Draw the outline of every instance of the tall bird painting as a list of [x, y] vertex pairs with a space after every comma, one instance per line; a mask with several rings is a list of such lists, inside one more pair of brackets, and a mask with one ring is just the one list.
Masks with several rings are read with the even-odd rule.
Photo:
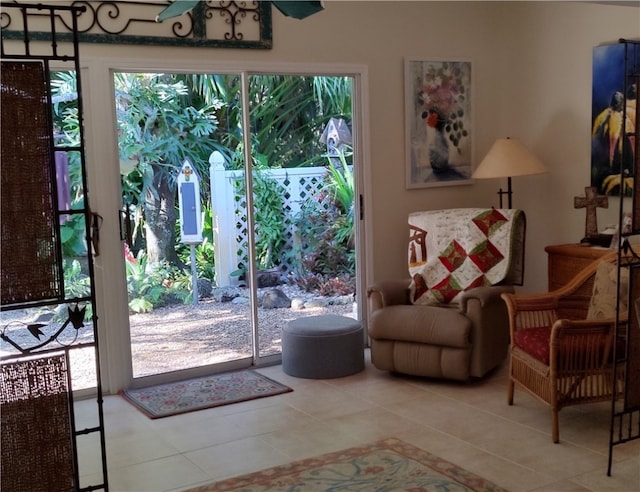
[[637, 87], [640, 74], [640, 43], [622, 41], [616, 44], [602, 45], [593, 49], [593, 61], [592, 108], [591, 135], [591, 186], [595, 187], [601, 195], [630, 195], [633, 189], [634, 177]]

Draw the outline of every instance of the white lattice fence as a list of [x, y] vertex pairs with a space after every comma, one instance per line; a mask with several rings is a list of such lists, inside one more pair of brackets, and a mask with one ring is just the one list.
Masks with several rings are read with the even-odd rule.
[[[226, 171], [222, 165], [214, 165], [211, 169], [211, 181], [215, 254], [216, 281], [219, 286], [235, 283], [231, 273], [248, 264], [248, 233], [245, 195], [236, 191], [243, 189], [244, 171]], [[277, 261], [283, 272], [292, 271], [294, 267], [295, 237], [296, 233], [294, 220], [304, 202], [311, 198], [316, 198], [326, 207], [328, 198], [320, 193], [324, 185], [327, 169], [323, 167], [299, 168], [273, 169], [261, 171], [263, 177], [274, 180], [277, 184], [278, 191], [283, 200], [285, 215], [284, 223], [285, 229], [285, 245], [278, 252]], [[256, 224], [256, 234], [259, 235], [260, 224]], [[260, 203], [254, 203], [254, 207], [260, 207]]]

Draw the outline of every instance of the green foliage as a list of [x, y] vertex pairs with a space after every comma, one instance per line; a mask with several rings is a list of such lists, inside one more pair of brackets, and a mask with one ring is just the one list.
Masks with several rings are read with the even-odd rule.
[[[273, 167], [276, 162], [278, 167], [315, 166], [326, 148], [319, 141], [325, 126], [332, 117], [350, 119], [351, 111], [351, 77], [333, 77], [286, 75], [252, 75], [249, 79], [249, 99], [251, 107], [250, 117], [252, 144], [256, 154], [265, 155]], [[241, 92], [241, 78], [236, 75], [195, 75], [188, 76], [188, 85], [206, 101], [216, 98], [225, 102], [217, 112], [219, 123], [216, 139], [223, 148], [217, 148], [230, 160], [243, 140], [243, 114]], [[243, 159], [233, 161], [232, 169], [242, 169]]]
[[81, 263], [76, 259], [69, 261], [67, 260], [63, 260], [63, 265], [65, 289], [65, 298], [75, 298], [90, 296], [90, 278], [84, 273], [82, 271]]
[[125, 255], [125, 262], [127, 277], [127, 287], [129, 298], [129, 309], [135, 313], [145, 313], [150, 312], [156, 307], [164, 305], [172, 299], [178, 299], [183, 302], [188, 298], [189, 293], [180, 288], [175, 286], [173, 280], [176, 275], [175, 270], [165, 263], [152, 265], [148, 263], [146, 253], [142, 249], [135, 258], [130, 253]]
[[67, 220], [64, 224], [60, 226], [60, 235], [61, 239], [63, 256], [68, 257], [73, 257], [82, 256], [87, 253], [86, 240], [85, 217], [82, 215], [74, 215]]
[[[63, 260], [65, 298], [69, 299], [89, 297], [91, 292], [91, 281], [88, 275], [83, 273], [81, 263], [75, 259], [70, 261]], [[92, 304], [87, 301], [85, 318], [90, 319], [93, 317]], [[56, 315], [56, 320], [60, 316], [66, 319], [67, 311], [64, 310], [62, 315]]]
[[[208, 175], [208, 157], [216, 145], [211, 137], [217, 129], [216, 111], [224, 104], [216, 99], [206, 102], [192, 94], [182, 75], [172, 74], [141, 74], [117, 73], [114, 78], [116, 91], [116, 105], [120, 155], [121, 163], [129, 163], [121, 167], [123, 200], [134, 213], [136, 231], [141, 231], [145, 203], [151, 199], [163, 200], [162, 193], [174, 193], [176, 184], [175, 178], [185, 159], [189, 158], [200, 175]], [[206, 193], [207, 181], [203, 179], [202, 186]], [[147, 224], [156, 222], [149, 220]]]
[[[149, 74], [117, 73], [114, 77], [123, 200], [134, 218], [134, 232], [140, 240], [145, 223], [146, 201], [161, 198], [162, 193], [174, 193], [177, 170], [187, 156], [201, 176], [208, 175], [208, 158], [212, 150], [221, 151], [232, 169], [244, 168], [242, 111], [241, 76], [232, 74], [209, 75], [197, 74]], [[326, 149], [319, 141], [327, 122], [333, 117], [350, 120], [352, 79], [348, 77], [328, 77], [285, 75], [253, 75], [249, 77], [250, 127], [252, 146], [257, 257], [260, 270], [278, 265], [284, 243], [285, 215], [281, 191], [276, 183], [262, 176], [260, 170], [269, 167], [286, 167], [318, 164]], [[312, 234], [301, 249], [316, 271], [328, 271], [331, 264], [352, 272], [353, 214], [353, 178], [343, 158], [342, 170], [329, 165], [327, 193], [331, 193], [333, 203], [327, 211], [324, 204], [307, 205], [306, 214], [317, 217], [300, 227]], [[55, 72], [53, 101], [58, 143], [78, 144], [80, 134], [77, 119], [77, 96], [75, 76], [72, 72]], [[154, 270], [134, 277], [130, 290], [139, 310], [146, 310], [162, 301], [156, 284], [162, 284], [161, 274]], [[213, 234], [205, 231], [204, 241], [195, 249], [199, 277], [214, 279]], [[80, 219], [74, 219], [61, 227], [65, 255], [81, 253], [85, 241]], [[73, 203], [78, 206], [83, 198], [74, 183], [81, 183], [81, 166], [78, 158], [70, 156]], [[201, 180], [202, 199], [208, 200], [208, 180]], [[191, 257], [179, 246], [181, 260], [188, 265]], [[208, 214], [204, 227], [210, 227], [211, 221]], [[166, 270], [165, 275], [178, 275], [173, 271]]]
[[284, 202], [276, 181], [267, 177], [259, 171], [253, 173], [254, 179], [253, 185], [256, 232], [256, 250], [257, 268], [261, 270], [277, 266], [280, 249], [285, 243], [285, 219]]
[[354, 228], [354, 197], [353, 176], [342, 155], [342, 169], [338, 170], [330, 160], [329, 164], [326, 188], [317, 197], [313, 197], [305, 203], [295, 221], [298, 243], [295, 253], [298, 257], [301, 269], [295, 278], [296, 284], [309, 291], [317, 291], [325, 295], [343, 295], [355, 292], [355, 271]]
[[[80, 133], [77, 103], [77, 84], [75, 72], [70, 71], [52, 72], [52, 115], [54, 127], [54, 139], [57, 145], [75, 147], [80, 144]], [[63, 255], [68, 257], [81, 256], [87, 254], [85, 226], [85, 218], [81, 215], [75, 215], [67, 218], [60, 228]], [[84, 197], [82, 193], [82, 169], [79, 151], [68, 151], [67, 155], [68, 159], [68, 178], [70, 187], [71, 209], [82, 209], [84, 205]]]
[[[257, 161], [252, 174], [253, 180], [254, 217], [256, 233], [255, 251], [256, 250], [257, 269], [262, 270], [278, 266], [281, 249], [285, 243], [285, 220], [286, 216], [284, 208], [283, 191], [275, 180], [269, 177], [263, 172], [264, 165]], [[244, 181], [235, 182], [237, 196], [242, 198], [246, 194]]]
[[51, 79], [52, 99], [53, 119], [55, 135], [55, 139], [62, 144], [70, 146], [77, 146], [80, 142], [80, 131], [78, 113], [77, 79], [74, 71], [61, 71], [59, 72], [52, 72]]
[[[206, 278], [215, 283], [215, 262], [214, 247], [213, 226], [212, 209], [209, 204], [204, 210], [204, 221], [202, 225], [202, 230], [203, 242], [196, 245], [195, 251], [196, 253], [196, 269], [198, 278]], [[191, 260], [190, 245], [180, 244], [177, 248], [178, 255], [181, 261], [186, 265], [190, 266]]]

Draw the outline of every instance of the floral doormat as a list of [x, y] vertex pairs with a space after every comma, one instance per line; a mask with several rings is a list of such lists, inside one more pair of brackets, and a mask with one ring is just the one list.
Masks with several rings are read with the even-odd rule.
[[252, 370], [243, 370], [234, 372], [224, 373], [177, 382], [164, 384], [138, 389], [122, 390], [121, 395], [148, 416], [153, 419], [260, 398], [266, 397], [293, 391], [292, 389]]
[[233, 491], [254, 492], [297, 491], [311, 492], [342, 491], [412, 492], [449, 491], [506, 492], [506, 490], [475, 474], [412, 445], [395, 438], [389, 438], [374, 443], [299, 461], [284, 465], [190, 489], [186, 492]]

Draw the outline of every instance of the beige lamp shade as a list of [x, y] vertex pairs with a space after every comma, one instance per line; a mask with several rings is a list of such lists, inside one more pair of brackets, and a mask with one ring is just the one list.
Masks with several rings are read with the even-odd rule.
[[500, 209], [503, 205], [503, 195], [507, 194], [508, 200], [508, 208], [512, 208], [512, 187], [511, 178], [514, 176], [522, 176], [546, 173], [546, 169], [536, 156], [531, 153], [525, 146], [516, 139], [506, 138], [502, 138], [497, 140], [472, 175], [473, 179], [508, 178], [508, 186], [507, 191], [503, 191], [501, 187], [498, 192], [500, 199]]
[[499, 178], [539, 174], [547, 172], [543, 164], [521, 143], [517, 140], [512, 138], [501, 138], [496, 141], [480, 164], [474, 172], [472, 178], [476, 179]]

